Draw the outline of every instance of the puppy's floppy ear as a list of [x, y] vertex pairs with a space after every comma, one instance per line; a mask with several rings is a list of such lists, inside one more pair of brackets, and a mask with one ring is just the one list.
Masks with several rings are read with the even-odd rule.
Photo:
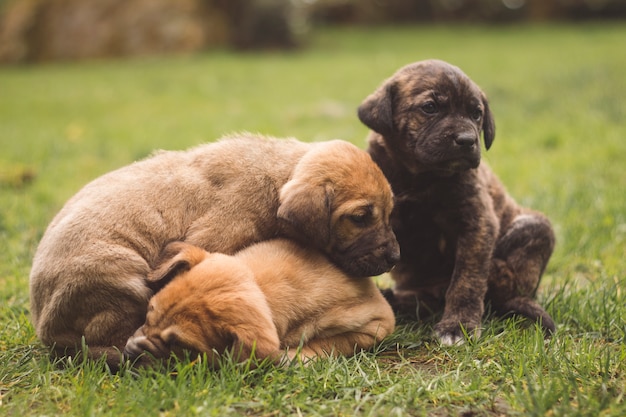
[[239, 361], [249, 358], [253, 355], [258, 359], [263, 359], [277, 354], [280, 348], [280, 341], [276, 330], [274, 326], [269, 327], [262, 325], [265, 323], [260, 323], [255, 333], [251, 333], [242, 328], [235, 328], [232, 333], [233, 341], [233, 356]]
[[299, 180], [291, 180], [284, 185], [280, 191], [280, 204], [277, 213], [278, 219], [284, 221], [293, 229], [303, 235], [304, 238], [315, 243], [317, 247], [323, 248], [329, 243], [330, 239], [331, 205], [333, 192], [330, 185], [315, 185]]
[[154, 291], [157, 292], [170, 282], [173, 278], [182, 273], [189, 270], [194, 266], [201, 262], [205, 258], [206, 252], [201, 248], [182, 242], [172, 242], [165, 247], [160, 256], [160, 264], [152, 271], [148, 274], [147, 279], [148, 286]]
[[492, 113], [489, 106], [487, 98], [483, 95], [484, 114], [483, 123], [483, 135], [487, 151], [491, 146], [495, 138], [495, 121]]
[[255, 288], [249, 288], [244, 299], [240, 294], [235, 294], [231, 301], [237, 303], [223, 309], [219, 312], [220, 322], [220, 333], [230, 339], [233, 357], [238, 361], [244, 360], [251, 357], [253, 353], [256, 358], [261, 359], [276, 354], [280, 348], [280, 341], [276, 327], [272, 317], [272, 312], [266, 299], [260, 288], [255, 284]]
[[388, 81], [367, 97], [358, 108], [358, 116], [362, 123], [379, 134], [386, 135], [392, 133], [394, 129], [393, 118], [393, 109], [392, 105], [393, 101], [394, 89], [393, 85]]

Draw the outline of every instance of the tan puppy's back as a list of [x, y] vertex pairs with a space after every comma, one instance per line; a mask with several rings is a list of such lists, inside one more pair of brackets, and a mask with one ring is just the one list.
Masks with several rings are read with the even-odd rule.
[[[183, 237], [190, 227], [209, 211], [218, 208], [229, 214], [236, 211], [258, 211], [258, 204], [266, 203], [263, 193], [250, 194], [243, 191], [253, 187], [276, 192], [290, 176], [294, 163], [313, 145], [291, 140], [271, 140], [251, 135], [222, 138], [219, 142], [202, 145], [186, 151], [162, 151], [149, 158], [124, 167], [104, 175], [89, 183], [67, 202], [50, 224], [40, 243], [34, 263], [34, 269], [39, 258], [61, 254], [69, 256], [76, 252], [85, 253], [84, 243], [90, 240], [108, 240], [112, 243], [130, 244], [147, 260], [154, 261], [163, 247], [155, 243], [172, 240], [173, 235]], [[235, 243], [215, 243], [216, 248], [205, 248], [226, 253], [240, 249]], [[56, 245], [47, 245], [47, 241], [54, 241]], [[228, 235], [228, 230], [223, 230], [221, 235]]]

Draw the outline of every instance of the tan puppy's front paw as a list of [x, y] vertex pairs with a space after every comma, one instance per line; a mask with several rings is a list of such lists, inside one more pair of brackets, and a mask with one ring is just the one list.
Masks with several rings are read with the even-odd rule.
[[144, 347], [146, 346], [147, 337], [143, 336], [131, 336], [128, 340], [125, 346], [123, 351], [124, 355], [129, 357], [134, 358], [138, 356], [146, 350]]
[[143, 353], [148, 352], [156, 358], [163, 358], [169, 356], [171, 349], [158, 338], [148, 338], [143, 332], [143, 326], [136, 331], [134, 335], [129, 338], [124, 348], [123, 354], [131, 359], [137, 357]]

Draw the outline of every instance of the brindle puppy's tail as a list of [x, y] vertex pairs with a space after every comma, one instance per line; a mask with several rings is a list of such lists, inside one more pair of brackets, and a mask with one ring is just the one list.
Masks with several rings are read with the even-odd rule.
[[536, 301], [528, 297], [519, 296], [511, 299], [507, 301], [497, 310], [497, 314], [503, 317], [517, 316], [521, 316], [525, 318], [538, 323], [542, 328], [547, 337], [548, 336], [552, 335], [556, 329], [555, 323], [551, 317]]

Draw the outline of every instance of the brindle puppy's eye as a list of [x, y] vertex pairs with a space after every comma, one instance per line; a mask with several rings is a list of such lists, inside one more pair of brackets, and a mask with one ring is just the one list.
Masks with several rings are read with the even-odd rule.
[[431, 115], [437, 113], [438, 109], [436, 104], [432, 101], [428, 101], [421, 106], [421, 110], [426, 114]]
[[481, 109], [479, 108], [472, 110], [471, 117], [476, 121], [480, 121], [480, 118], [481, 120], [483, 114]]

